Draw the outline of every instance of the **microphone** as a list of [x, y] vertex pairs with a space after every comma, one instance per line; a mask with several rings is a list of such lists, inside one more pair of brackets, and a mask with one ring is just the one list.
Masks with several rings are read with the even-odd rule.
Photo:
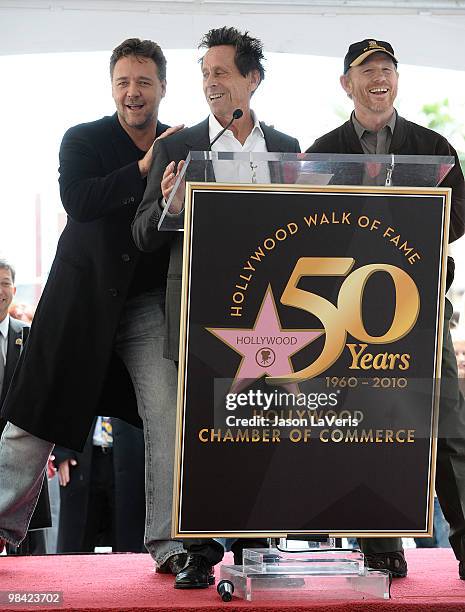
[[230, 127], [234, 120], [239, 119], [243, 116], [243, 111], [239, 108], [234, 110], [232, 117], [228, 124], [218, 133], [210, 143], [209, 147], [209, 151], [211, 148], [219, 138], [223, 135], [226, 130]]

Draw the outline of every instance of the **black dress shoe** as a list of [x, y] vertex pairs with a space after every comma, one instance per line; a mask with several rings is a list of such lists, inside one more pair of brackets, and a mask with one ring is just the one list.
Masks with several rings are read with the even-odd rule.
[[156, 573], [177, 575], [185, 566], [187, 562], [187, 553], [179, 553], [171, 556], [161, 565], [156, 567]]
[[365, 565], [369, 568], [375, 570], [385, 570], [389, 571], [393, 578], [402, 578], [407, 576], [407, 563], [403, 551], [393, 551], [395, 552], [377, 553], [369, 553], [365, 554]]
[[197, 554], [188, 554], [187, 564], [183, 570], [177, 574], [175, 581], [174, 588], [179, 589], [185, 589], [206, 588], [215, 583], [215, 579], [213, 569], [205, 557]]
[[243, 549], [264, 549], [268, 548], [268, 541], [265, 539], [260, 539], [242, 538], [235, 541], [231, 547], [234, 557], [234, 565], [243, 565]]
[[461, 560], [459, 563], [459, 575], [460, 579], [465, 580], [465, 560]]

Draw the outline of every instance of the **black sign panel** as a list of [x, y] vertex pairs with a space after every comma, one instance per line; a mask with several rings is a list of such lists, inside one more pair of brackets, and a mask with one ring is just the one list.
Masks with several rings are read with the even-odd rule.
[[347, 535], [421, 535], [431, 530], [438, 384], [441, 344], [449, 191], [445, 189], [410, 189], [202, 185], [190, 185], [185, 226], [183, 306], [178, 409], [178, 457], [173, 524], [176, 536], [323, 533]]

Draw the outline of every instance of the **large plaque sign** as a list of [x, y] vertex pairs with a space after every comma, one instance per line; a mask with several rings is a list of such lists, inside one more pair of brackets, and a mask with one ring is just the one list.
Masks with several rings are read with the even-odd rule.
[[187, 185], [178, 410], [177, 466], [175, 480], [174, 535], [186, 537], [321, 533], [337, 535], [423, 535], [431, 533], [437, 411], [450, 192], [446, 189], [223, 185], [203, 183]]

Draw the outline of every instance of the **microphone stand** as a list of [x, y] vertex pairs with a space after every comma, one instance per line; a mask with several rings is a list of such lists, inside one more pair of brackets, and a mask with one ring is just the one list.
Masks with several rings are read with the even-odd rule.
[[[234, 110], [231, 120], [228, 123], [214, 138], [209, 145], [208, 151], [211, 151], [211, 148], [232, 124], [235, 120], [241, 118], [243, 115], [243, 111], [239, 108]], [[205, 182], [208, 182], [207, 171], [208, 167], [206, 163], [205, 170]]]
[[209, 145], [209, 149], [211, 152], [211, 148], [216, 142], [225, 132], [231, 126], [234, 121], [235, 120], [241, 118], [243, 115], [243, 111], [240, 109], [236, 109], [233, 113], [231, 120], [228, 123], [214, 138], [210, 143]]

